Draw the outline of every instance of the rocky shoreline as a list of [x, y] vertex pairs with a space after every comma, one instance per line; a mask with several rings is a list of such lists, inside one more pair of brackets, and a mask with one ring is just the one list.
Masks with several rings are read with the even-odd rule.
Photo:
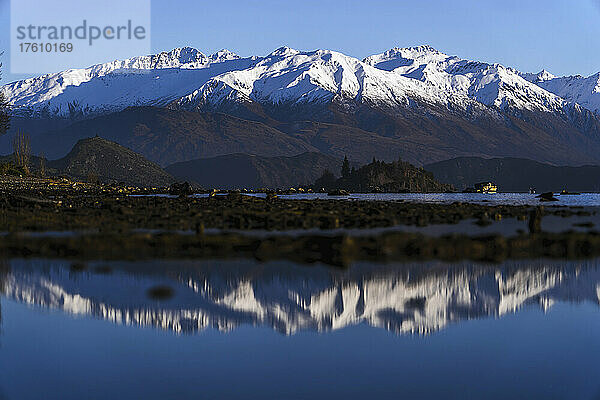
[[142, 192], [125, 188], [100, 189], [99, 188], [19, 192], [12, 193], [0, 192], [0, 232], [87, 231], [110, 232], [126, 232], [134, 230], [154, 230], [200, 232], [205, 229], [254, 230], [277, 231], [316, 229], [355, 229], [382, 228], [405, 225], [423, 227], [433, 224], [456, 224], [465, 220], [473, 220], [479, 225], [488, 225], [507, 218], [514, 218], [524, 221], [530, 218], [534, 210], [539, 219], [546, 215], [556, 215], [564, 217], [592, 215], [589, 210], [573, 207], [543, 207], [499, 205], [485, 205], [468, 203], [434, 204], [394, 201], [343, 200], [337, 199], [291, 200], [269, 195], [263, 198], [234, 193], [204, 197], [147, 195]]
[[[597, 211], [572, 207], [492, 206], [466, 203], [428, 204], [396, 201], [320, 200], [285, 200], [272, 195], [261, 198], [234, 193], [204, 197], [143, 195], [152, 191], [132, 188], [87, 186], [70, 184], [59, 189], [0, 190], [0, 258], [61, 258], [86, 260], [115, 259], [255, 258], [260, 260], [283, 259], [304, 263], [318, 262], [331, 265], [344, 266], [356, 261], [371, 261], [380, 262], [436, 259], [452, 261], [465, 259], [492, 262], [518, 258], [586, 258], [600, 256], [600, 234], [591, 229], [584, 232], [571, 231], [560, 233], [541, 232], [541, 220], [546, 216], [565, 217], [565, 227], [569, 226], [569, 217], [591, 216]], [[471, 221], [480, 226], [491, 225], [510, 218], [523, 222], [525, 229], [514, 235], [483, 235], [470, 232], [433, 237], [417, 232], [407, 232], [403, 227], [422, 227]], [[394, 228], [390, 231], [372, 232], [375, 228]], [[283, 233], [293, 231], [293, 235]]]

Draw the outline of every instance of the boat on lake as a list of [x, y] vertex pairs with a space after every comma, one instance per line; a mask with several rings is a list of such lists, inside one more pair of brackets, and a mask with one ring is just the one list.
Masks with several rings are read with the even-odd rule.
[[482, 182], [474, 185], [475, 191], [478, 193], [497, 193], [497, 187], [494, 183], [490, 182]]

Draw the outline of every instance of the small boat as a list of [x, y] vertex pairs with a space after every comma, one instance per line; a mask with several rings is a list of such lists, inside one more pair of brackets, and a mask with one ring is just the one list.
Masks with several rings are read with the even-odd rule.
[[484, 193], [488, 194], [497, 193], [497, 187], [494, 183], [490, 182], [482, 182], [474, 185], [475, 191], [478, 193]]
[[574, 192], [569, 192], [565, 189], [563, 189], [560, 193], [560, 195], [579, 195], [582, 193]]

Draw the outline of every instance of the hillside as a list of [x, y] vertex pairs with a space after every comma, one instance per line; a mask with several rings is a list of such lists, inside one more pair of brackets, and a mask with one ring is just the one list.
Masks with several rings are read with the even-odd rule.
[[337, 158], [314, 152], [308, 152], [296, 156], [288, 157], [264, 157], [245, 154], [234, 154], [204, 159], [200, 159], [173, 164], [164, 169], [179, 180], [193, 181], [207, 188], [220, 188], [224, 189], [241, 188], [255, 189], [262, 188], [287, 188], [311, 184], [326, 170], [339, 172], [343, 161]]
[[[418, 104], [392, 112], [358, 104], [350, 114], [343, 105], [335, 104], [316, 108], [306, 105], [289, 108], [282, 104], [275, 109], [254, 104], [251, 108], [227, 109], [231, 114], [191, 111], [153, 107], [131, 107], [125, 110], [75, 122], [65, 127], [45, 132], [36, 119], [15, 119], [13, 131], [20, 128], [31, 133], [33, 153], [43, 152], [49, 158], [62, 158], [78, 140], [96, 134], [129, 148], [161, 166], [169, 165], [173, 163], [236, 153], [254, 154], [262, 156], [291, 156], [307, 152], [320, 152], [338, 158], [348, 157], [364, 164], [374, 158], [389, 161], [401, 158], [415, 165], [421, 165], [452, 158], [464, 156], [532, 158], [539, 161], [571, 165], [592, 164], [600, 161], [600, 143], [591, 136], [585, 136], [556, 116], [524, 111], [522, 115], [527, 121], [515, 117], [481, 114], [475, 120], [467, 120], [442, 108]], [[0, 137], [0, 150], [7, 153], [11, 150], [12, 133]]]
[[314, 188], [318, 190], [323, 188], [327, 190], [342, 189], [352, 192], [379, 192], [394, 193], [398, 192], [427, 193], [453, 191], [453, 187], [448, 184], [441, 183], [435, 179], [431, 173], [400, 160], [389, 163], [373, 160], [370, 164], [362, 166], [358, 169], [351, 169], [344, 175], [337, 179], [327, 172], [320, 177], [314, 184]]
[[[32, 147], [34, 152], [44, 151], [47, 157], [54, 158], [63, 157], [76, 142], [93, 134], [98, 134], [107, 139], [126, 147], [163, 166], [177, 162], [240, 152], [267, 156], [284, 155], [294, 155], [308, 151], [315, 151], [314, 147], [264, 124], [218, 113], [202, 113], [153, 107], [132, 107], [122, 111], [76, 122], [64, 128], [42, 134], [32, 135]], [[5, 142], [10, 142], [8, 138], [2, 138]]]
[[169, 185], [176, 180], [155, 164], [129, 149], [118, 144], [99, 137], [79, 140], [69, 154], [62, 159], [47, 162], [49, 167], [57, 170], [61, 173], [79, 179], [86, 180], [93, 177], [104, 183], [118, 183], [122, 182], [129, 185], [148, 187], [160, 187]]
[[526, 192], [533, 186], [538, 192], [567, 190], [572, 191], [600, 191], [600, 166], [588, 166], [574, 167], [549, 165], [526, 159], [512, 158], [499, 158], [487, 159], [476, 157], [462, 157], [423, 166], [426, 170], [432, 172], [437, 180], [454, 185], [459, 190], [469, 187], [478, 182], [490, 180], [497, 184], [500, 191], [505, 192]]

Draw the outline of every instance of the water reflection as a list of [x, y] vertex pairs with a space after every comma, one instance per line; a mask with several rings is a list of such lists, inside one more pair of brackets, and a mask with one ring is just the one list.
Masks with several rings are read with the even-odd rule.
[[86, 264], [51, 261], [12, 261], [0, 265], [0, 281], [5, 296], [22, 303], [60, 310], [73, 315], [91, 316], [121, 324], [155, 327], [179, 333], [195, 333], [211, 327], [226, 332], [242, 325], [266, 326], [284, 334], [292, 334], [304, 330], [326, 332], [362, 323], [402, 334], [427, 334], [445, 328], [451, 323], [469, 319], [495, 317], [516, 312], [526, 304], [536, 304], [546, 310], [556, 302], [591, 302], [598, 305], [600, 294], [600, 264], [596, 261], [571, 263], [538, 261], [512, 262], [499, 265], [449, 264], [437, 263], [387, 266], [355, 265], [347, 270], [299, 266], [282, 262], [264, 264], [252, 261], [105, 263]]
[[[10, 267], [8, 261], [0, 259], [0, 296], [2, 296], [4, 292], [5, 284], [6, 277], [8, 276]], [[2, 305], [0, 301], [0, 329], [2, 325]], [[0, 390], [0, 399], [2, 399], [2, 394]]]
[[[329, 196], [325, 193], [313, 193], [311, 194], [302, 194], [280, 195], [281, 199], [304, 200], [327, 199], [361, 200], [380, 201], [394, 201], [398, 200], [410, 202], [425, 203], [448, 204], [456, 202], [462, 202], [492, 205], [539, 205], [540, 201], [536, 194], [522, 193], [498, 193], [493, 195], [481, 193], [354, 193], [349, 196]], [[561, 196], [557, 193], [556, 197], [559, 199], [558, 205], [565, 206], [591, 206], [596, 207], [600, 206], [600, 193], [583, 193], [580, 195], [565, 195]], [[258, 197], [265, 197], [265, 194], [247, 194]], [[208, 194], [197, 194], [196, 197], [208, 197]]]

